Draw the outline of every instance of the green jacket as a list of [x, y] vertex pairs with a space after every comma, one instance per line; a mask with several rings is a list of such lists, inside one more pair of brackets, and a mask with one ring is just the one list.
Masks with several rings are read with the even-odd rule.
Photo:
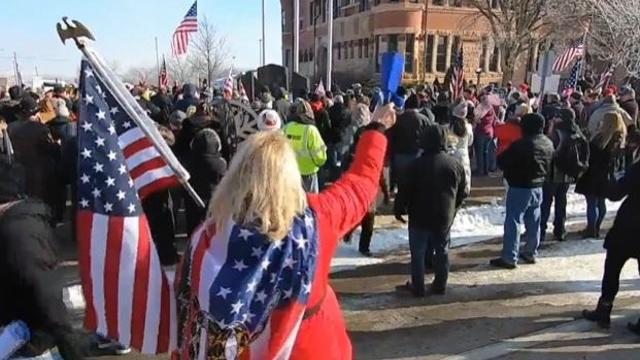
[[325, 163], [327, 159], [326, 148], [325, 144], [316, 126], [311, 124], [307, 124], [294, 121], [287, 124], [284, 128], [284, 133], [295, 151], [298, 164], [301, 175], [306, 176], [316, 174]]

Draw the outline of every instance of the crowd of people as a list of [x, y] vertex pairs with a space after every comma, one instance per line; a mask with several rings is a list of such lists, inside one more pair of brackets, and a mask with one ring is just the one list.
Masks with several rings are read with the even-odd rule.
[[[320, 254], [301, 254], [298, 262], [308, 262], [309, 274], [316, 274], [308, 299], [315, 314], [325, 311], [328, 317], [305, 317], [293, 352], [310, 359], [316, 357], [318, 329], [330, 329], [346, 336], [327, 338], [334, 354], [351, 352], [336, 298], [328, 284], [329, 261], [339, 240], [350, 241], [355, 229], [360, 227], [359, 252], [369, 257], [377, 208], [394, 200], [393, 213], [400, 222], [408, 215], [409, 244], [411, 252], [410, 281], [398, 287], [416, 296], [445, 294], [450, 266], [448, 252], [451, 228], [456, 215], [472, 188], [472, 176], [504, 176], [506, 188], [503, 251], [490, 265], [513, 270], [521, 263], [534, 264], [540, 244], [546, 237], [552, 204], [554, 208], [553, 237], [560, 242], [567, 238], [566, 219], [567, 194], [571, 186], [587, 200], [587, 225], [582, 234], [585, 238], [601, 238], [606, 211], [606, 201], [627, 198], [604, 244], [607, 250], [602, 295], [596, 311], [585, 311], [584, 316], [607, 327], [622, 265], [630, 258], [640, 257], [640, 249], [627, 239], [639, 229], [640, 208], [638, 188], [640, 132], [636, 94], [631, 86], [611, 87], [598, 91], [588, 87], [565, 98], [553, 93], [539, 98], [524, 84], [515, 87], [510, 83], [505, 86], [467, 87], [460, 98], [452, 99], [448, 91], [436, 85], [399, 88], [390, 105], [383, 100], [389, 97], [378, 88], [364, 89], [358, 83], [344, 90], [301, 92], [289, 97], [285, 89], [263, 89], [253, 102], [245, 97], [191, 84], [170, 89], [136, 85], [128, 89], [157, 126], [178, 159], [191, 174], [190, 184], [207, 205], [204, 209], [178, 188], [157, 192], [142, 202], [162, 265], [173, 266], [181, 260], [176, 245], [178, 209], [185, 208], [185, 232], [189, 236], [219, 213], [264, 235], [294, 241], [299, 217], [310, 209], [314, 214]], [[0, 275], [4, 289], [35, 301], [26, 304], [8, 301], [6, 296], [0, 296], [0, 324], [5, 324], [35, 308], [43, 310], [41, 315], [22, 318], [33, 328], [53, 335], [53, 341], [67, 359], [77, 358], [60, 297], [50, 295], [54, 283], [46, 281], [55, 265], [53, 227], [65, 220], [69, 200], [75, 210], [78, 100], [77, 89], [58, 87], [39, 95], [16, 85], [0, 95], [0, 149], [3, 169], [0, 173]], [[231, 147], [222, 117], [215, 105], [228, 95], [256, 110], [256, 134], [238, 148]], [[425, 268], [432, 268], [435, 275], [432, 285], [425, 289]], [[16, 234], [22, 226], [33, 226], [35, 233]], [[24, 280], [38, 283], [34, 288], [24, 288]], [[214, 223], [223, 228], [225, 218], [217, 218]], [[268, 183], [270, 188], [252, 191]], [[54, 301], [42, 303], [44, 295]], [[632, 328], [640, 333], [640, 323]]]

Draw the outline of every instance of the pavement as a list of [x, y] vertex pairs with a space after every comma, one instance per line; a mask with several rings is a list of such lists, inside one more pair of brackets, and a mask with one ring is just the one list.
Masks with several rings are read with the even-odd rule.
[[[547, 241], [540, 251], [537, 265], [520, 265], [516, 270], [497, 270], [489, 267], [488, 260], [499, 255], [502, 239], [496, 238], [451, 249], [452, 270], [447, 295], [418, 299], [396, 291], [394, 286], [402, 284], [408, 279], [409, 255], [406, 250], [398, 250], [385, 254], [381, 263], [333, 273], [331, 282], [338, 295], [353, 343], [355, 359], [442, 359], [449, 360], [516, 359], [520, 360], [591, 359], [623, 360], [639, 358], [640, 339], [626, 330], [626, 323], [640, 315], [640, 284], [638, 280], [638, 265], [631, 260], [623, 270], [620, 292], [615, 304], [612, 330], [604, 331], [579, 317], [582, 309], [594, 307], [598, 299], [604, 259], [602, 240], [581, 240], [576, 233], [584, 224], [575, 224], [569, 230], [573, 232], [566, 242]], [[503, 191], [495, 179], [490, 179], [474, 190], [472, 202], [492, 204]], [[60, 278], [68, 285], [78, 284], [74, 247], [68, 244], [62, 252], [67, 260], [59, 270]], [[167, 355], [152, 357], [136, 354], [118, 357], [102, 356], [98, 359], [168, 359]], [[383, 215], [377, 224], [386, 228], [398, 225], [387, 215]], [[74, 311], [76, 324], [81, 324], [82, 310]], [[66, 227], [58, 229], [62, 236], [69, 231]]]

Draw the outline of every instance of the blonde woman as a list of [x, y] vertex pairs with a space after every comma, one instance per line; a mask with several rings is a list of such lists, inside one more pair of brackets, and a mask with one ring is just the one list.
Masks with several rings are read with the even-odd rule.
[[352, 350], [335, 294], [328, 283], [330, 262], [339, 240], [362, 219], [376, 195], [386, 149], [386, 138], [382, 132], [396, 121], [391, 105], [376, 111], [379, 122], [370, 125], [361, 137], [352, 166], [339, 181], [319, 194], [306, 194], [303, 189], [294, 151], [285, 137], [280, 132], [261, 132], [249, 138], [235, 156], [228, 171], [214, 192], [207, 220], [194, 234], [179, 273], [178, 290], [180, 329], [180, 358], [191, 359], [205, 356], [211, 359], [352, 359]]
[[605, 199], [606, 191], [608, 185], [613, 176], [614, 169], [617, 156], [621, 153], [627, 133], [626, 126], [622, 117], [617, 112], [609, 112], [604, 115], [602, 123], [597, 133], [594, 135], [590, 144], [590, 152], [589, 167], [586, 173], [581, 177], [576, 186], [576, 192], [585, 195], [587, 203], [587, 227], [583, 232], [583, 237], [588, 238], [599, 238], [601, 225], [607, 212]]

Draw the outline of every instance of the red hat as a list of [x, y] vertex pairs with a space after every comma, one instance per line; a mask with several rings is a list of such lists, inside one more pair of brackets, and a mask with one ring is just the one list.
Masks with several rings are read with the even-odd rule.
[[523, 92], [528, 92], [529, 88], [529, 86], [527, 84], [523, 83], [519, 85], [519, 89]]

